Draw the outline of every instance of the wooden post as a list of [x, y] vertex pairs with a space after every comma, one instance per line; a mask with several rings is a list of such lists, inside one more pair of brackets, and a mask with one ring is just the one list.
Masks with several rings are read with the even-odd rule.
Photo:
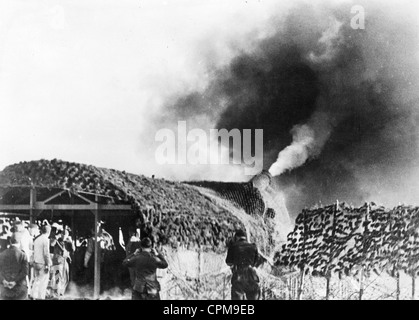
[[36, 198], [36, 190], [34, 186], [32, 185], [30, 189], [30, 222], [31, 224], [34, 223], [35, 208]]
[[201, 260], [201, 248], [199, 248], [198, 255], [198, 273], [197, 275], [196, 290], [199, 297], [200, 291], [200, 276], [202, 271], [201, 266], [202, 261]]
[[262, 286], [261, 290], [262, 296], [262, 300], [266, 300], [266, 293], [265, 286]]
[[398, 269], [397, 271], [397, 280], [396, 284], [397, 282], [396, 293], [396, 300], [399, 300], [400, 298], [400, 273]]
[[297, 300], [301, 300], [302, 293], [304, 284], [304, 278], [305, 268], [303, 267], [300, 272], [300, 277], [298, 285], [297, 296]]
[[306, 213], [306, 209], [304, 209], [303, 212], [303, 218], [304, 228], [303, 239], [302, 258], [303, 256], [302, 262], [303, 264], [301, 268], [300, 278], [298, 290], [297, 295], [297, 300], [301, 300], [304, 284], [305, 262], [306, 257], [305, 256], [305, 251], [307, 232], [307, 228]]
[[72, 210], [71, 219], [71, 229], [72, 235], [71, 235], [74, 247], [76, 247], [77, 241], [77, 236], [75, 228], [74, 214], [74, 210]]
[[[365, 233], [366, 231], [364, 227], [363, 242], [363, 257], [361, 263], [360, 279], [359, 281], [360, 283], [359, 300], [362, 300], [362, 298], [364, 291], [364, 268], [365, 250]], [[369, 202], [367, 205], [367, 210], [364, 220], [366, 220], [369, 214], [370, 206]]]
[[227, 299], [226, 298], [226, 292], [225, 294], [226, 286], [226, 275], [224, 275], [223, 280], [223, 300]]
[[[400, 277], [399, 268], [400, 266], [399, 261], [397, 256], [396, 255], [396, 260], [391, 262], [393, 262], [393, 275], [395, 272], [396, 276], [396, 300], [399, 300], [400, 296]], [[393, 222], [392, 220], [393, 223], [390, 224], [390, 232], [392, 231], [392, 227], [395, 226], [397, 226], [397, 224], [402, 216], [400, 216], [400, 214], [399, 210], [396, 210], [397, 215], [393, 214], [392, 218]], [[397, 243], [397, 249], [399, 249], [399, 240]]]
[[[389, 212], [389, 218], [388, 216], [389, 224], [389, 233], [391, 236], [393, 224], [394, 225], [395, 225], [397, 221], [395, 218], [395, 215], [393, 211], [394, 210], [390, 211]], [[392, 276], [392, 278], [395, 271], [396, 267], [395, 261], [394, 263], [393, 259], [394, 259], [393, 257], [390, 261], [392, 264], [393, 269]], [[397, 210], [396, 211], [397, 213]]]
[[329, 262], [326, 269], [326, 300], [329, 300], [330, 290], [330, 286], [331, 274], [329, 270], [329, 267], [332, 262], [333, 258], [333, 247], [335, 234], [336, 224], [336, 216], [338, 209], [339, 205], [339, 201], [337, 199], [335, 208], [333, 212], [332, 234], [331, 237], [332, 237], [332, 241], [330, 244]]
[[330, 278], [329, 274], [325, 275], [327, 276], [326, 281], [326, 300], [329, 300], [330, 288]]
[[361, 264], [360, 276], [360, 280], [359, 278], [360, 285], [359, 300], [362, 300], [362, 298], [364, 291], [363, 283], [364, 269], [362, 265]]
[[294, 284], [295, 280], [293, 275], [292, 278], [288, 280], [287, 279], [287, 283], [289, 290], [288, 295], [288, 299], [291, 300], [294, 298], [294, 291], [295, 293]]
[[[73, 255], [71, 258], [73, 261], [74, 257], [75, 251], [77, 248], [77, 238], [74, 226], [75, 226], [74, 217], [75, 210], [71, 210], [71, 230], [72, 234], [71, 235], [72, 243], [74, 250]], [[70, 271], [71, 269], [70, 276], [70, 281], [74, 279], [75, 277], [75, 268], [73, 264], [70, 264]], [[74, 204], [74, 198], [72, 193], [69, 193], [71, 206], [72, 205]]]
[[[412, 295], [411, 299], [414, 300], [415, 300], [415, 288], [416, 276], [417, 268], [416, 270], [417, 263], [416, 258], [412, 257], [413, 255], [413, 249], [411, 249], [410, 252], [410, 260], [409, 258], [411, 276], [412, 280]], [[417, 240], [416, 233], [414, 233], [413, 238], [413, 248], [415, 248], [416, 243], [417, 245]], [[417, 219], [416, 221], [415, 220], [417, 226]]]
[[[95, 223], [94, 230], [95, 240], [94, 261], [94, 299], [98, 299], [98, 298], [100, 294], [100, 262], [100, 254], [99, 249], [100, 251], [99, 240], [99, 232], [100, 212], [98, 208], [94, 211], [95, 217]], [[95, 196], [96, 206], [98, 207], [98, 196]]]

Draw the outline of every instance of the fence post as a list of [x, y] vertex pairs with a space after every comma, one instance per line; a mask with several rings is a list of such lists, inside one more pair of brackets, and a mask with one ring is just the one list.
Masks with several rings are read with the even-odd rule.
[[360, 281], [359, 279], [360, 285], [359, 300], [362, 300], [362, 298], [364, 290], [363, 285], [363, 276], [364, 276], [363, 274], [364, 270], [363, 265], [361, 265], [360, 276]]
[[[412, 295], [411, 299], [414, 300], [415, 300], [415, 292], [416, 274], [416, 270], [417, 260], [416, 258], [412, 258], [413, 252], [411, 252], [415, 249], [411, 249], [410, 252], [410, 258], [409, 260], [411, 268], [412, 287]], [[414, 233], [413, 238], [413, 247], [415, 248], [417, 241], [416, 233]], [[416, 224], [417, 226], [417, 220], [415, 220]]]
[[197, 291], [199, 297], [200, 291], [200, 278], [202, 270], [201, 267], [201, 254], [202, 248], [199, 248], [198, 255], [198, 272], [197, 287]]
[[[364, 268], [365, 250], [365, 238], [366, 228], [364, 228], [363, 237], [363, 252], [361, 264], [360, 279], [359, 281], [360, 283], [359, 300], [362, 300], [362, 298], [364, 291]], [[371, 204], [367, 203], [367, 211], [363, 220], [365, 222], [369, 214], [370, 209], [370, 205]]]
[[30, 196], [30, 223], [34, 223], [35, 219], [35, 215], [36, 211], [35, 209], [36, 199], [37, 192], [36, 194], [36, 189], [31, 181]]
[[99, 209], [99, 203], [98, 205], [99, 200], [97, 195], [95, 195], [95, 202], [96, 210], [94, 210], [95, 219], [94, 234], [95, 239], [94, 246], [94, 299], [98, 299], [100, 294], [101, 276], [101, 251], [99, 241], [100, 243], [100, 232], [102, 231], [102, 227], [100, 225], [100, 215], [101, 213]]
[[[393, 267], [396, 273], [396, 300], [399, 300], [400, 298], [400, 274], [399, 269], [400, 265], [398, 259], [394, 262]], [[396, 211], [397, 214], [395, 218], [396, 218], [394, 225], [398, 225], [396, 224], [400, 222], [400, 219], [403, 219], [403, 214], [398, 208]], [[399, 246], [400, 244], [398, 240], [398, 242], [397, 247], [399, 250]]]
[[226, 291], [225, 293], [226, 289], [226, 275], [224, 275], [223, 280], [223, 300], [226, 300]]
[[337, 199], [336, 201], [336, 205], [333, 211], [333, 215], [332, 232], [332, 236], [331, 234], [332, 241], [330, 244], [329, 258], [329, 262], [326, 269], [326, 300], [329, 300], [330, 290], [330, 283], [331, 273], [329, 269], [330, 264], [332, 263], [333, 257], [333, 247], [335, 234], [336, 224], [336, 214], [338, 210], [339, 205], [339, 201]]
[[300, 279], [298, 285], [297, 296], [297, 300], [301, 300], [302, 290], [303, 292], [304, 280], [304, 274], [305, 270], [304, 270], [305, 268], [303, 267], [300, 272]]
[[292, 300], [296, 298], [298, 294], [298, 277], [296, 277], [296, 276], [292, 278], [290, 283], [291, 287], [291, 291], [289, 293], [289, 299]]
[[306, 213], [306, 209], [304, 209], [303, 212], [303, 221], [304, 225], [303, 242], [302, 259], [302, 263], [300, 277], [299, 285], [297, 295], [297, 300], [301, 300], [302, 293], [304, 285], [304, 280], [306, 252], [305, 252], [307, 233], [307, 223], [306, 218], [307, 214]]

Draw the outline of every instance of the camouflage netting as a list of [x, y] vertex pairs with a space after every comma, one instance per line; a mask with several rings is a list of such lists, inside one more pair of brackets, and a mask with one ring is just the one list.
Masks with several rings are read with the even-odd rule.
[[244, 227], [243, 223], [229, 211], [217, 205], [193, 187], [183, 183], [145, 177], [112, 169], [98, 168], [94, 166], [54, 159], [24, 162], [8, 166], [0, 174], [0, 185], [7, 186], [28, 186], [32, 183], [36, 186], [42, 187], [68, 189], [109, 196], [121, 201], [130, 203], [139, 216], [143, 218], [146, 233], [152, 234], [157, 244], [177, 246], [198, 247], [221, 252], [225, 251], [227, 241], [238, 227]]
[[347, 275], [358, 272], [361, 265], [366, 274], [373, 272], [378, 274], [384, 271], [394, 274], [401, 270], [409, 274], [418, 273], [419, 249], [419, 207], [401, 205], [389, 210], [374, 203], [368, 203], [358, 208], [341, 203], [311, 210], [304, 210], [296, 219], [294, 231], [288, 235], [288, 241], [277, 255], [276, 263], [280, 266], [303, 268], [314, 275], [326, 276], [330, 273], [343, 274]]
[[195, 186], [201, 193], [206, 195], [218, 204], [234, 214], [243, 222], [248, 232], [249, 240], [258, 244], [259, 248], [264, 254], [269, 255], [276, 251], [286, 240], [287, 235], [292, 229], [292, 224], [281, 193], [270, 186], [263, 188], [255, 187], [251, 181], [244, 183], [231, 183], [211, 181], [193, 182], [187, 182]]
[[252, 215], [262, 215], [265, 211], [265, 203], [259, 190], [253, 187], [252, 183], [232, 183], [209, 181], [205, 181], [199, 182], [195, 181], [193, 182], [187, 182], [187, 183], [201, 187], [211, 189], [215, 191], [225, 199], [230, 201], [234, 203], [239, 207], [243, 209], [247, 214]]
[[[112, 197], [116, 203], [130, 203], [143, 222], [143, 235], [152, 235], [155, 241], [166, 252], [170, 268], [161, 272], [163, 290], [162, 296], [173, 299], [230, 299], [230, 280], [231, 272], [225, 263], [226, 247], [235, 230], [240, 227], [247, 231], [250, 241], [257, 244], [261, 252], [268, 256], [273, 252], [275, 231], [273, 219], [283, 215], [281, 206], [276, 205], [274, 201], [267, 201], [259, 189], [253, 187], [252, 183], [206, 183], [205, 188], [197, 185], [150, 178], [110, 169], [98, 168], [94, 166], [55, 160], [50, 161], [44, 160], [18, 163], [7, 167], [0, 173], [0, 185], [16, 187], [33, 185], [40, 187], [38, 191], [42, 193], [43, 188], [68, 189], [78, 192], [87, 192]], [[266, 274], [266, 278], [270, 287], [276, 278]], [[76, 289], [70, 295], [81, 296]], [[120, 293], [121, 298], [127, 298], [127, 294]]]

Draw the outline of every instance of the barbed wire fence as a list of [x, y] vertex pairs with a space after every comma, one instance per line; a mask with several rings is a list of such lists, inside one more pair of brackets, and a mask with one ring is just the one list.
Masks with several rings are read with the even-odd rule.
[[[228, 267], [218, 272], [213, 272], [202, 274], [197, 278], [186, 277], [177, 273], [170, 268], [166, 271], [169, 276], [162, 291], [165, 299], [178, 300], [231, 300], [231, 272]], [[397, 286], [397, 278], [385, 275], [377, 275], [364, 278], [363, 290], [364, 290], [363, 300], [394, 300], [398, 299], [403, 300], [411, 299], [410, 284], [408, 275], [402, 275], [404, 283]], [[262, 300], [298, 300], [298, 292], [300, 284], [300, 272], [295, 272], [281, 276], [276, 276], [259, 270], [259, 274]], [[355, 277], [349, 276], [347, 277], [332, 277], [330, 281], [329, 292], [329, 300], [359, 300], [360, 285], [359, 280]], [[306, 275], [302, 287], [301, 300], [326, 300], [326, 293], [327, 279], [324, 277]]]
[[[265, 270], [259, 270], [261, 298], [265, 300], [326, 300], [330, 299], [349, 300], [399, 300], [416, 299], [415, 282], [419, 261], [419, 207], [399, 206], [389, 211], [372, 203], [367, 203], [358, 209], [338, 202], [333, 205], [304, 211], [297, 217], [294, 231], [288, 235], [287, 243], [280, 255], [278, 268], [281, 272], [269, 272]], [[198, 272], [193, 276], [182, 275], [180, 270], [169, 269], [166, 295], [167, 299], [196, 299], [227, 300], [231, 298], [231, 272], [219, 256], [216, 261], [202, 259], [200, 251], [192, 264], [198, 266]]]

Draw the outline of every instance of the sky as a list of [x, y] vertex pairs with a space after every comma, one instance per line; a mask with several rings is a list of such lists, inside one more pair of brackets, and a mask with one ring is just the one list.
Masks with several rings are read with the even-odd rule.
[[[240, 43], [241, 35], [267, 25], [274, 1], [209, 1], [195, 0], [157, 1], [153, 0], [93, 1], [39, 1], [4, 0], [0, 2], [0, 170], [8, 165], [22, 161], [55, 158], [123, 170], [135, 173], [153, 174], [158, 169], [141, 137], [147, 128], [149, 117], [161, 111], [161, 107], [170, 96], [179, 92], [205, 86], [208, 59], [218, 66], [228, 62], [237, 50], [245, 48], [247, 43]], [[229, 46], [230, 42], [235, 42], [234, 49]], [[212, 45], [201, 46], [204, 41]]]

